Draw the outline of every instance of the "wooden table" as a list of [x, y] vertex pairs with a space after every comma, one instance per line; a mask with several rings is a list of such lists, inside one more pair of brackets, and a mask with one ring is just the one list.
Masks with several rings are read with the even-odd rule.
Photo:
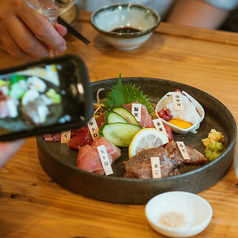
[[[151, 77], [171, 80], [187, 84], [200, 89], [214, 96], [228, 107], [238, 123], [238, 34], [218, 31], [200, 29], [161, 23], [150, 39], [136, 50], [128, 51], [120, 51], [113, 48], [106, 43], [91, 26], [89, 20], [89, 14], [81, 11], [79, 19], [74, 27], [90, 40], [92, 44], [86, 45], [71, 35], [67, 35], [68, 48], [67, 53], [75, 53], [84, 60], [88, 68], [91, 81], [118, 77], [119, 73], [124, 77]], [[39, 163], [35, 138], [28, 138], [25, 144], [20, 150], [6, 165], [0, 172], [0, 237], [51, 237], [63, 238], [84, 237], [127, 237], [131, 238], [164, 237], [152, 230], [145, 218], [145, 205], [130, 205], [112, 204], [91, 199], [75, 194], [59, 186], [45, 173]], [[212, 220], [207, 229], [196, 237], [204, 237], [215, 238], [222, 237], [237, 237], [238, 229], [238, 191], [236, 174], [233, 165], [224, 178], [215, 185], [199, 194], [211, 204], [214, 212]], [[25, 63], [23, 60], [15, 59], [0, 50], [0, 68], [4, 68]]]

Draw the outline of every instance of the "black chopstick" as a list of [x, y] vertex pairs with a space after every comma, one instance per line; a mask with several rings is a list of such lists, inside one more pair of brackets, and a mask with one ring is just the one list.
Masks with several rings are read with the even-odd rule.
[[83, 36], [70, 25], [60, 17], [59, 16], [57, 20], [58, 22], [58, 23], [66, 27], [68, 31], [69, 32], [75, 36], [86, 44], [90, 43], [90, 41]]

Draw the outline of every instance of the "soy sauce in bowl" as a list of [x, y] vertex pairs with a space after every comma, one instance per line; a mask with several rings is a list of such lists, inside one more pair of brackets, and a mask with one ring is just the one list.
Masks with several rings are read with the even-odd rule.
[[143, 31], [137, 28], [129, 27], [119, 27], [117, 28], [116, 28], [112, 30], [111, 31], [111, 32], [118, 33], [125, 33], [129, 34], [127, 33], [134, 33]]
[[106, 42], [113, 46], [117, 49], [124, 50], [130, 50], [138, 48], [141, 44], [148, 40], [152, 34], [154, 29], [159, 25], [160, 21], [160, 17], [158, 13], [151, 9], [147, 7], [136, 4], [127, 3], [123, 4], [113, 4], [106, 7], [103, 7], [95, 11], [91, 14], [90, 21], [93, 27], [99, 32]]

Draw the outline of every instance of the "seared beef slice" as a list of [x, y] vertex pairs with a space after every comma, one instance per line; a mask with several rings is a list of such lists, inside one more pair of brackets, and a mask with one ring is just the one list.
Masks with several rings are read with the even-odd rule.
[[153, 148], [139, 153], [124, 163], [125, 165], [126, 172], [124, 175], [125, 178], [136, 178], [145, 179], [152, 178], [151, 160], [149, 159], [152, 157], [160, 157], [161, 173], [162, 177], [168, 177], [174, 168], [174, 164], [170, 161], [172, 160], [168, 158], [166, 154], [166, 150], [162, 147], [157, 147], [159, 148]]
[[152, 178], [151, 160], [149, 159], [152, 157], [160, 157], [161, 173], [162, 177], [173, 176], [179, 174], [176, 168], [181, 166], [185, 163], [198, 164], [202, 164], [207, 162], [206, 157], [196, 150], [190, 147], [186, 146], [186, 148], [190, 157], [190, 160], [184, 160], [175, 142], [170, 142], [165, 145], [161, 146], [157, 148], [150, 149], [139, 153], [127, 161], [124, 162], [126, 172], [124, 175], [125, 178], [136, 178], [145, 179]]

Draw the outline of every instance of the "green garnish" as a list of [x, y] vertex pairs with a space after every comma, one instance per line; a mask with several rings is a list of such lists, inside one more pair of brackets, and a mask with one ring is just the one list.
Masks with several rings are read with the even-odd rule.
[[10, 83], [13, 84], [19, 82], [21, 80], [26, 81], [26, 78], [24, 76], [20, 75], [18, 75], [14, 74], [10, 79]]
[[121, 75], [120, 73], [117, 85], [109, 92], [108, 91], [107, 95], [104, 102], [103, 100], [103, 109], [106, 110], [110, 109], [113, 106], [117, 106], [125, 104], [129, 104], [135, 102], [137, 102], [143, 104], [147, 109], [150, 114], [152, 110], [151, 104], [147, 101], [149, 101], [149, 98], [147, 98], [147, 95], [143, 95], [143, 92], [139, 90], [141, 88], [136, 88], [135, 86], [130, 83], [123, 85], [121, 79]]
[[214, 160], [215, 159], [219, 156], [224, 152], [225, 148], [223, 144], [218, 142], [213, 141], [211, 142], [207, 145], [205, 150], [206, 156], [210, 161]]

